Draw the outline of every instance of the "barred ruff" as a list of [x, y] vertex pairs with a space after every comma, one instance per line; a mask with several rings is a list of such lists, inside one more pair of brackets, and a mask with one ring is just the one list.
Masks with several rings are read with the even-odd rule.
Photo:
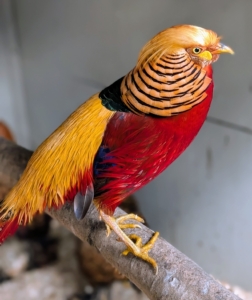
[[207, 75], [205, 70], [199, 65], [192, 61], [189, 55], [186, 52], [185, 54], [173, 55], [165, 55], [158, 59], [152, 62], [147, 62], [143, 67], [135, 68], [126, 75], [123, 80], [121, 86], [122, 100], [128, 108], [138, 114], [149, 114], [157, 116], [172, 116], [189, 110], [196, 105], [202, 102], [207, 96], [206, 90], [211, 82], [211, 80]]

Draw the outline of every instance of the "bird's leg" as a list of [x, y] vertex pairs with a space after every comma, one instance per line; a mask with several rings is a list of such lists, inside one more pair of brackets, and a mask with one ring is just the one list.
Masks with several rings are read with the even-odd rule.
[[100, 215], [102, 219], [105, 222], [107, 229], [108, 236], [112, 229], [118, 236], [122, 242], [124, 242], [127, 247], [127, 249], [122, 252], [122, 255], [127, 255], [131, 253], [136, 256], [149, 263], [153, 266], [157, 274], [158, 268], [156, 261], [150, 257], [148, 253], [152, 248], [158, 237], [159, 233], [155, 232], [151, 239], [144, 245], [142, 243], [142, 238], [134, 234], [129, 235], [129, 236], [124, 233], [122, 229], [131, 228], [140, 228], [140, 226], [136, 224], [120, 224], [126, 220], [133, 219], [138, 221], [142, 223], [143, 219], [133, 214], [124, 215], [117, 218], [112, 217], [106, 214], [100, 209]]
[[[140, 217], [134, 214], [128, 214], [115, 218], [116, 217], [112, 217], [117, 224], [121, 229], [134, 228], [141, 228], [141, 226], [137, 224], [129, 223], [124, 224], [123, 222], [127, 220], [132, 219], [142, 223], [144, 223], [144, 220]], [[106, 225], [107, 231], [107, 236], [109, 236], [111, 232], [111, 227], [104, 221]]]

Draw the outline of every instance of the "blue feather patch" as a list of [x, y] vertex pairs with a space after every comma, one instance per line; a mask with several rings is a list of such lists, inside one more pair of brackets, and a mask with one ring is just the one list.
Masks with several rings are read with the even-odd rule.
[[107, 169], [115, 165], [116, 164], [106, 162], [105, 164], [104, 162], [105, 157], [106, 159], [106, 161], [110, 159], [114, 159], [112, 158], [114, 157], [106, 155], [110, 152], [110, 149], [108, 147], [102, 146], [101, 146], [98, 151], [95, 158], [94, 163], [94, 175], [97, 176], [101, 174]]

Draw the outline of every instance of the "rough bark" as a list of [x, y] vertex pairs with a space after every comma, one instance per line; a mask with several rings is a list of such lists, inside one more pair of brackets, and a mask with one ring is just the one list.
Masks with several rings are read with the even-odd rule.
[[[189, 300], [219, 300], [223, 299], [231, 300], [240, 299], [217, 282], [194, 262], [163, 239], [159, 238], [150, 254], [157, 262], [159, 267], [158, 275], [155, 275], [153, 268], [141, 260], [129, 255], [125, 257], [120, 254], [126, 248], [122, 243], [117, 240], [117, 236], [113, 233], [107, 238], [104, 224], [99, 219], [98, 213], [94, 207], [91, 208], [83, 221], [77, 221], [74, 216], [72, 207], [69, 203], [58, 210], [47, 210], [47, 213], [57, 220], [82, 240], [86, 240], [100, 251], [105, 258], [122, 273], [124, 274], [151, 299], [165, 300], [178, 300], [182, 299]], [[32, 153], [32, 152], [2, 138], [0, 138], [0, 193], [9, 189], [16, 183], [23, 171]], [[142, 229], [128, 230], [129, 233], [133, 231], [142, 237], [144, 243], [152, 236], [153, 231], [141, 224]], [[116, 215], [124, 214], [123, 210], [117, 209]]]

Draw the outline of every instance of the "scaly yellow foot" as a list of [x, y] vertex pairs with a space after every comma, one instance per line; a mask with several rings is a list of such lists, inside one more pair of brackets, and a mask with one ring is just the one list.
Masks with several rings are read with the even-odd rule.
[[142, 239], [138, 235], [132, 234], [128, 236], [124, 233], [122, 229], [131, 228], [140, 228], [140, 226], [136, 224], [127, 224], [121, 223], [126, 220], [133, 219], [143, 223], [143, 219], [133, 214], [124, 215], [117, 218], [112, 217], [106, 214], [100, 209], [100, 215], [106, 225], [107, 229], [107, 235], [109, 235], [112, 229], [116, 233], [122, 242], [124, 242], [127, 247], [126, 251], [123, 251], [122, 255], [127, 255], [131, 253], [136, 256], [149, 263], [153, 266], [156, 271], [156, 275], [158, 272], [158, 268], [157, 264], [155, 260], [149, 256], [148, 252], [151, 250], [159, 235], [158, 231], [153, 235], [149, 242], [144, 245], [142, 243]]
[[142, 238], [135, 234], [132, 234], [128, 236], [131, 240], [135, 242], [135, 245], [139, 248], [140, 252], [135, 253], [133, 248], [132, 250], [129, 246], [124, 252], [123, 250], [122, 255], [127, 255], [130, 253], [140, 258], [145, 261], [149, 262], [156, 270], [156, 275], [158, 272], [158, 267], [156, 261], [148, 255], [149, 250], [151, 250], [155, 243], [159, 235], [159, 232], [155, 232], [151, 239], [144, 245], [142, 243]]
[[[125, 215], [117, 217], [111, 217], [121, 229], [136, 228], [141, 228], [141, 226], [137, 224], [129, 223], [122, 223], [125, 221], [131, 219], [135, 220], [139, 222], [144, 223], [144, 220], [140, 217], [134, 214], [128, 214], [126, 215]], [[111, 228], [109, 224], [108, 224], [104, 221], [106, 225], [107, 231], [107, 236], [109, 236], [111, 232]]]

